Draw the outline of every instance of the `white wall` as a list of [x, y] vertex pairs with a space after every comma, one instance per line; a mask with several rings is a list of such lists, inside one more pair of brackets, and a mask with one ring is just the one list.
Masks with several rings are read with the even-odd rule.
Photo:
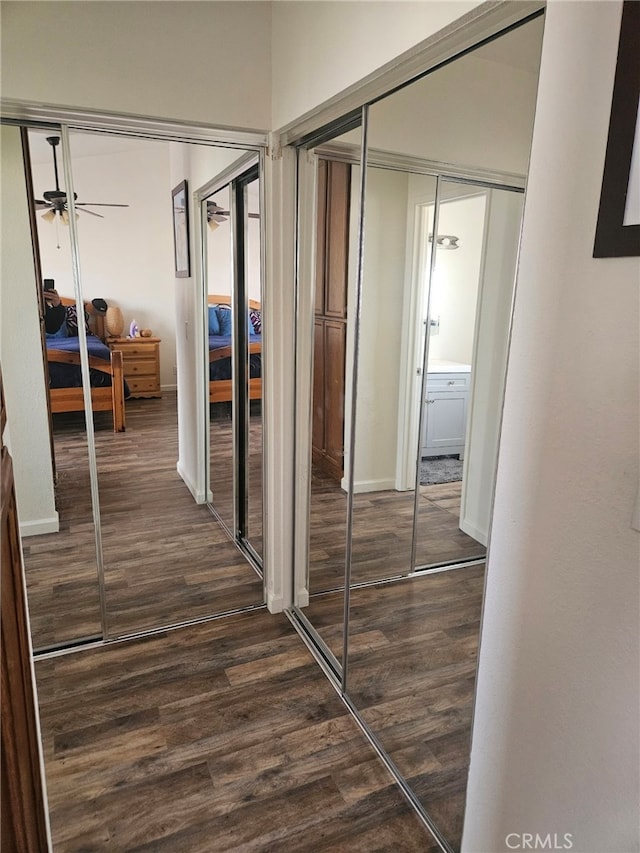
[[[404, 173], [369, 168], [367, 176], [367, 191], [365, 230], [356, 427], [356, 452], [354, 474], [354, 489], [359, 492], [395, 488], [398, 417], [398, 393], [403, 334], [402, 322], [404, 298], [408, 175]], [[352, 194], [359, 195], [359, 169], [353, 169]], [[350, 411], [350, 395], [346, 396], [345, 413]], [[347, 371], [350, 376], [351, 367], [347, 363]], [[352, 253], [351, 258], [354, 262], [357, 255]], [[349, 316], [355, 318], [355, 309]]]
[[525, 209], [480, 654], [478, 686], [463, 845], [463, 851], [505, 851], [507, 832], [573, 833], [573, 851], [623, 853], [638, 849], [639, 661], [638, 632], [638, 575], [640, 536], [629, 527], [638, 484], [640, 259], [592, 259], [592, 253], [608, 128], [621, 10], [620, 2], [551, 2], [548, 7], [528, 192]]
[[[79, 135], [70, 134], [74, 188], [79, 201], [107, 202], [129, 204], [128, 208], [87, 208], [103, 215], [103, 220], [80, 212], [78, 223], [80, 257], [85, 298], [103, 297], [108, 304], [120, 307], [124, 315], [126, 335], [133, 319], [162, 339], [160, 347], [161, 382], [164, 387], [176, 387], [175, 364], [174, 267], [169, 164], [169, 143], [146, 140], [130, 141], [126, 150], [118, 150], [118, 138], [112, 139], [113, 152], [108, 154], [108, 138], [99, 140], [104, 152], [96, 156], [74, 156], [74, 143]], [[58, 290], [62, 295], [73, 296], [73, 287], [68, 228], [49, 223], [38, 214], [37, 219], [42, 263], [43, 277], [54, 278]], [[53, 166], [50, 159], [33, 166], [35, 196], [42, 199], [42, 192], [54, 188]], [[58, 236], [62, 249], [56, 248]]]
[[492, 510], [509, 340], [510, 324], [522, 212], [523, 196], [519, 193], [495, 190], [488, 191], [480, 288], [473, 344], [471, 386], [465, 444], [465, 462], [460, 520], [460, 528], [480, 542], [487, 544]]
[[433, 0], [421, 2], [352, 2], [274, 2], [272, 15], [273, 61], [273, 104], [272, 127], [281, 127], [346, 88], [470, 10], [479, 3], [456, 0]]
[[[209, 227], [206, 236], [208, 273], [208, 293], [230, 295], [232, 290], [233, 266], [231, 227], [231, 221], [229, 217], [226, 221], [218, 223], [218, 227], [212, 231]], [[261, 302], [261, 265], [260, 220], [252, 217], [247, 220], [247, 241], [245, 246], [247, 267], [247, 285], [248, 297]], [[260, 181], [254, 181], [248, 187], [248, 210], [252, 213], [259, 213], [260, 202], [258, 185]], [[225, 210], [229, 210], [230, 202], [229, 188], [225, 188], [210, 198]]]
[[[207, 229], [206, 235], [207, 253], [208, 294], [230, 295], [232, 291], [233, 279], [233, 249], [231, 227], [231, 220], [229, 217], [226, 221], [219, 223], [215, 230]], [[226, 187], [216, 193], [210, 198], [220, 207], [229, 211], [230, 203], [230, 188]]]
[[[471, 365], [474, 339], [477, 297], [484, 238], [486, 196], [482, 194], [467, 198], [444, 202], [440, 205], [438, 235], [453, 235], [459, 237], [459, 248], [455, 250], [437, 249], [436, 254], [435, 280], [431, 289], [432, 318], [439, 317], [440, 322], [437, 333], [430, 336], [429, 360], [442, 359]], [[433, 211], [431, 209], [429, 233], [432, 232]]]
[[268, 129], [271, 125], [271, 64], [270, 53], [271, 3], [199, 2], [153, 2], [8, 2], [2, 4], [2, 97], [152, 116], [159, 116], [252, 129]]
[[1, 300], [0, 353], [8, 417], [7, 444], [13, 458], [17, 504], [21, 533], [26, 534], [56, 532], [58, 528], [58, 515], [55, 509], [49, 434], [36, 287], [19, 128], [3, 126], [1, 130], [1, 237], [2, 243], [0, 293]]

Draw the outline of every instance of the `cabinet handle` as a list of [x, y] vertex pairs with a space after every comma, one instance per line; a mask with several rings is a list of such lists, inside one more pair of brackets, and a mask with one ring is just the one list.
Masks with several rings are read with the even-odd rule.
[[451, 386], [455, 384], [455, 380], [450, 380], [446, 383], [450, 386]]
[[428, 399], [426, 400], [427, 404], [431, 404], [436, 402], [436, 400], [434, 399]]

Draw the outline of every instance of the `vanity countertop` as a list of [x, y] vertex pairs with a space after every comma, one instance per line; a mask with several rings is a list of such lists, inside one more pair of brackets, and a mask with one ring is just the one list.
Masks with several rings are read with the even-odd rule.
[[430, 359], [428, 365], [428, 373], [471, 373], [471, 365], [443, 359]]

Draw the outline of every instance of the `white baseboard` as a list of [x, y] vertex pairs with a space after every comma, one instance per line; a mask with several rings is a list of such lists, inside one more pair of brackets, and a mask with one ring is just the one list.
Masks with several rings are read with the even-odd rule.
[[37, 535], [41, 535], [59, 532], [59, 518], [57, 512], [53, 517], [45, 519], [40, 519], [32, 521], [20, 522], [19, 527], [21, 537], [27, 537]]
[[460, 517], [459, 528], [465, 533], [486, 547], [488, 540], [488, 536], [487, 532], [481, 530], [462, 517]]
[[282, 612], [284, 609], [284, 599], [280, 596], [272, 596], [267, 593], [267, 600], [266, 602], [268, 611], [273, 614]]
[[197, 504], [205, 504], [207, 499], [204, 491], [199, 491], [186, 474], [182, 468], [180, 462], [178, 461], [176, 466], [177, 472], [189, 490]]
[[[354, 486], [354, 493], [362, 493], [380, 491], [387, 491], [396, 489], [395, 479], [389, 478], [384, 479], [355, 481]], [[345, 492], [348, 491], [348, 483], [345, 477], [341, 479], [341, 487]]]
[[161, 390], [164, 391], [176, 391], [177, 389], [177, 384], [161, 384]]
[[296, 597], [296, 606], [300, 608], [304, 608], [304, 607], [308, 606], [310, 598], [308, 590], [300, 590]]

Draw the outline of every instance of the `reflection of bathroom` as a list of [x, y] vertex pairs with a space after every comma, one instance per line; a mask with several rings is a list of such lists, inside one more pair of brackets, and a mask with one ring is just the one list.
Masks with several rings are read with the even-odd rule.
[[[421, 485], [461, 481], [473, 355], [477, 300], [481, 270], [486, 194], [472, 191], [461, 198], [444, 201], [440, 205], [436, 241], [436, 257], [430, 288], [426, 286], [423, 292], [423, 317], [430, 316], [430, 337], [427, 380], [421, 444]], [[430, 265], [433, 242], [434, 205], [428, 205], [427, 212], [429, 250], [426, 254], [426, 262]]]
[[[505, 373], [518, 226], [521, 214], [522, 193], [497, 189], [487, 189], [442, 181], [442, 198], [439, 208], [435, 265], [431, 283], [429, 356], [421, 442], [421, 485], [423, 489], [443, 483], [459, 484], [460, 529], [486, 546], [493, 493], [501, 406]], [[424, 216], [428, 235], [433, 233], [433, 204], [427, 204]], [[427, 317], [428, 276], [425, 272], [422, 317]], [[425, 264], [430, 263], [430, 251], [426, 251]]]

